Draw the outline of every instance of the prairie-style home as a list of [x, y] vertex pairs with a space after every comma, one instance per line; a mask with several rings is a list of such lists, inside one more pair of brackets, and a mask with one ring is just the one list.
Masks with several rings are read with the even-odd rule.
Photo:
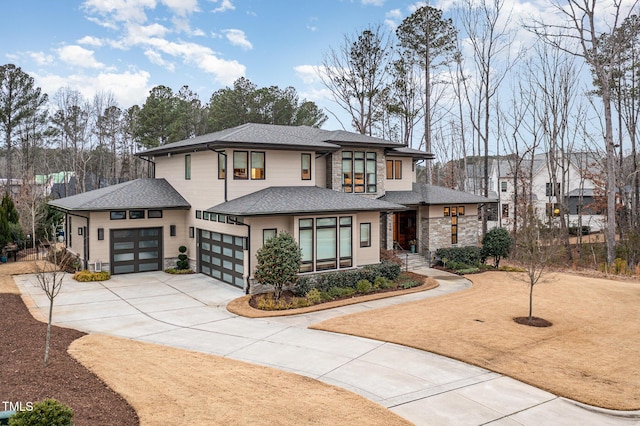
[[152, 163], [155, 178], [139, 179], [52, 201], [51, 205], [66, 213], [66, 243], [69, 250], [77, 254], [89, 269], [102, 268], [116, 274], [160, 270], [175, 265], [180, 245], [186, 246], [190, 265], [194, 270], [249, 291], [258, 251], [269, 238], [285, 230], [295, 237], [302, 250], [300, 273], [340, 270], [378, 263], [381, 249], [407, 249], [414, 244], [421, 253], [427, 254], [439, 247], [478, 244], [478, 204], [489, 200], [472, 194], [416, 183], [416, 163], [433, 158], [430, 154], [386, 140], [344, 131], [330, 131], [311, 127], [249, 124], [157, 147], [137, 154]]

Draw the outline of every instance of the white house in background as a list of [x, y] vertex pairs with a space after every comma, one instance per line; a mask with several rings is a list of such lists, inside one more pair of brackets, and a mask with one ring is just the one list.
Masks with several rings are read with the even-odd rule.
[[[552, 172], [548, 153], [536, 154], [532, 162], [528, 160], [521, 165], [520, 172], [523, 178], [533, 172], [531, 187], [534, 210], [540, 220], [545, 223], [557, 223], [561, 212], [558, 206], [560, 198], [564, 199], [567, 217], [567, 223], [569, 227], [588, 226], [592, 232], [600, 231], [605, 224], [606, 216], [596, 209], [594, 202], [596, 184], [591, 177], [599, 172], [598, 158], [591, 153], [580, 152], [571, 154], [564, 158], [557, 161], [564, 161], [564, 172], [559, 168]], [[511, 227], [513, 223], [514, 201], [515, 192], [514, 181], [514, 162], [503, 159], [496, 164], [500, 175], [495, 189], [499, 198], [498, 219], [500, 226]], [[523, 191], [527, 185], [521, 184], [518, 190]], [[565, 185], [562, 189], [562, 173], [564, 173]]]

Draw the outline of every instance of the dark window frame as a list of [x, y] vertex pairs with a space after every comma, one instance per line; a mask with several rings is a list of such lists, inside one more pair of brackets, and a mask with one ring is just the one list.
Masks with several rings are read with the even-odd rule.
[[[233, 180], [249, 180], [249, 151], [233, 151]], [[238, 172], [235, 170], [241, 170], [241, 168], [236, 168], [236, 160], [242, 160], [241, 156], [244, 156], [244, 172]]]
[[263, 246], [268, 240], [266, 237], [267, 230], [269, 232], [273, 232], [273, 235], [268, 239], [275, 237], [277, 234], [277, 228], [264, 228], [263, 231]]
[[191, 178], [191, 154], [185, 154], [185, 166], [185, 180], [190, 180]]
[[[366, 247], [371, 247], [371, 232], [372, 228], [370, 222], [362, 222], [364, 223], [360, 223], [360, 246], [361, 248]], [[368, 229], [368, 236], [367, 240], [363, 240], [363, 227]]]
[[224, 180], [226, 176], [227, 164], [227, 157], [226, 153], [218, 153], [218, 179], [223, 180]]
[[[311, 180], [312, 178], [312, 157], [310, 153], [302, 153], [301, 156], [301, 180]], [[305, 169], [305, 158], [308, 159], [308, 169]]]
[[151, 219], [162, 218], [163, 218], [163, 210], [160, 210], [156, 209], [154, 210], [148, 210], [147, 213], [147, 218]]
[[110, 211], [110, 220], [126, 220], [127, 216], [127, 212], [124, 210], [119, 210], [117, 211]]
[[145, 219], [145, 210], [129, 210], [129, 219], [132, 220]]
[[[251, 165], [250, 170], [250, 180], [266, 180], [266, 151], [250, 151], [250, 161]], [[261, 155], [262, 159], [262, 168], [254, 167], [254, 155]], [[254, 178], [255, 174], [254, 170], [262, 170], [262, 173], [260, 177], [255, 177]]]

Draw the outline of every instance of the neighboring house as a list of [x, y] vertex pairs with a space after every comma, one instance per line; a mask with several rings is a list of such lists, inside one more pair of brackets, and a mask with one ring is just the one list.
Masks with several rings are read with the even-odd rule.
[[406, 249], [409, 240], [420, 240], [419, 250], [426, 254], [442, 246], [477, 244], [477, 204], [488, 199], [459, 192], [415, 183], [416, 162], [431, 159], [432, 155], [390, 141], [344, 131], [330, 131], [303, 126], [249, 124], [162, 146], [136, 154], [154, 163], [155, 178], [136, 180], [53, 201], [49, 204], [67, 213], [67, 247], [92, 267], [100, 266], [115, 274], [156, 270], [175, 265], [179, 246], [186, 245], [191, 267], [197, 271], [248, 290], [255, 267], [256, 254], [266, 240], [280, 232], [291, 233], [302, 248], [301, 273], [337, 270], [379, 263], [381, 249], [391, 249], [400, 244]]

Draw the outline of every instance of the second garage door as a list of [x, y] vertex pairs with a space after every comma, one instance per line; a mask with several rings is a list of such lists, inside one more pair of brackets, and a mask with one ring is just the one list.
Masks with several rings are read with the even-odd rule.
[[200, 272], [225, 282], [241, 288], [244, 288], [244, 237], [240, 237], [236, 236], [203, 230], [198, 230], [199, 248], [199, 268]]
[[163, 257], [162, 256], [162, 227], [146, 228], [124, 229], [111, 230], [111, 270], [112, 274], [116, 274], [142, 272], [162, 270]]

